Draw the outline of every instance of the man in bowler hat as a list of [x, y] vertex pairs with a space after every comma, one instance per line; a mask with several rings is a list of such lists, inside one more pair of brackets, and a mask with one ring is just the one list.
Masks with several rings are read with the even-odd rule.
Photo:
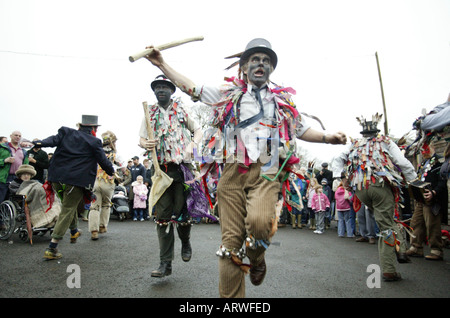
[[[211, 122], [217, 129], [215, 136], [222, 136], [225, 140], [224, 146], [213, 143], [219, 138], [210, 139], [205, 145], [213, 144], [218, 148], [212, 155], [216, 161], [225, 159], [217, 156], [226, 156], [226, 161], [218, 185], [217, 194], [222, 237], [222, 245], [217, 253], [219, 257], [219, 292], [221, 297], [245, 297], [245, 273], [249, 272], [251, 284], [261, 285], [266, 273], [265, 252], [277, 227], [276, 207], [279, 203], [280, 182], [277, 177], [279, 157], [282, 151], [278, 152], [279, 144], [287, 154], [294, 143], [295, 136], [305, 141], [338, 144], [347, 142], [343, 133], [326, 134], [313, 130], [303, 119], [290, 98], [294, 91], [289, 88], [278, 87], [271, 89], [269, 77], [277, 66], [278, 59], [268, 40], [258, 38], [249, 42], [244, 52], [232, 56], [239, 58], [239, 78], [228, 79], [228, 84], [222, 88], [203, 85], [195, 85], [191, 80], [177, 72], [164, 60], [160, 51], [156, 48], [146, 58], [157, 67], [174, 83], [194, 100], [199, 100], [211, 106], [215, 115]], [[244, 256], [249, 258], [250, 264], [243, 263]], [[203, 147], [207, 152], [211, 147]]]

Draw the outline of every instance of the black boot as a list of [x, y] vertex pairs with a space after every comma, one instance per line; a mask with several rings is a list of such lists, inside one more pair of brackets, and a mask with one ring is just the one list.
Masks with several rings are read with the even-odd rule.
[[161, 261], [160, 265], [158, 269], [151, 272], [151, 277], [157, 277], [162, 278], [162, 277], [171, 275], [172, 271], [172, 268], [171, 261]]
[[186, 262], [190, 261], [192, 254], [192, 250], [191, 245], [189, 239], [188, 241], [182, 242], [181, 256], [183, 261]]

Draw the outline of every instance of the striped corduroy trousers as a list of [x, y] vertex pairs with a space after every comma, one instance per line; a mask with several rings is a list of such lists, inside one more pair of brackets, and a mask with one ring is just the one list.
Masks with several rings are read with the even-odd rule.
[[[276, 212], [275, 208], [280, 190], [280, 184], [278, 180], [270, 181], [261, 176], [261, 162], [250, 164], [247, 173], [240, 173], [238, 163], [226, 163], [218, 185], [218, 204], [223, 247], [238, 251], [243, 245], [247, 236], [251, 235], [257, 240], [269, 240], [272, 227], [276, 217]], [[245, 298], [245, 273], [228, 258], [219, 258], [219, 293], [222, 298]], [[261, 246], [255, 249], [247, 248], [246, 252], [251, 264], [258, 265], [264, 258], [265, 248]], [[267, 175], [271, 178], [275, 175]]]

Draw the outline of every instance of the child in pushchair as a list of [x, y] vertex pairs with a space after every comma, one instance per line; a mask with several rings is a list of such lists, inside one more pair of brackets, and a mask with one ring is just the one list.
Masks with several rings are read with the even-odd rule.
[[111, 200], [113, 205], [112, 206], [112, 214], [117, 216], [121, 222], [122, 221], [125, 220], [129, 210], [128, 200], [126, 188], [123, 186], [118, 185], [115, 188], [113, 196]]

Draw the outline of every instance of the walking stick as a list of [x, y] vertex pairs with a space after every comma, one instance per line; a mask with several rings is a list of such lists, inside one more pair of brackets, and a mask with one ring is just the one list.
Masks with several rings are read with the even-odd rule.
[[[158, 161], [156, 152], [156, 148], [151, 150], [153, 164], [155, 168], [155, 172], [152, 178], [152, 186], [150, 191], [149, 202], [149, 209], [150, 211], [166, 190], [168, 189], [174, 180], [161, 170]], [[153, 130], [151, 126], [150, 116], [147, 102], [143, 102], [143, 106], [145, 115], [146, 126], [149, 139], [153, 140], [154, 138]]]
[[[183, 40], [175, 41], [158, 46], [156, 46], [157, 49], [161, 51], [170, 48], [178, 46], [187, 43], [195, 41], [201, 41], [205, 38], [203, 36], [199, 36], [199, 37], [188, 38]], [[128, 57], [130, 62], [134, 62], [139, 59], [143, 57], [152, 53], [153, 49], [147, 49], [145, 50], [137, 53]]]
[[[32, 240], [33, 230], [32, 232], [31, 218], [29, 208], [27, 203], [25, 202], [24, 211], [25, 211], [26, 221], [28, 236], [31, 245], [33, 244]], [[24, 202], [26, 199], [26, 196], [25, 198]]]

